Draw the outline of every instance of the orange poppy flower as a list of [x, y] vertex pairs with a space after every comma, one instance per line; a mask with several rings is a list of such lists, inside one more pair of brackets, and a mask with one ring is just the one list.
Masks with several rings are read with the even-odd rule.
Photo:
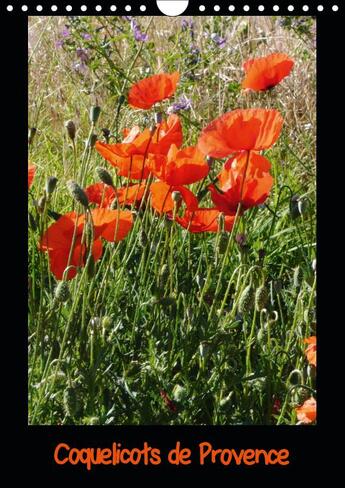
[[187, 147], [179, 151], [175, 144], [172, 144], [168, 153], [167, 158], [159, 158], [152, 160], [153, 164], [150, 168], [154, 175], [165, 182], [169, 185], [188, 185], [196, 182], [207, 176], [209, 172], [209, 166], [205, 160], [204, 155], [195, 147]]
[[194, 210], [198, 208], [198, 201], [195, 195], [188, 189], [182, 186], [173, 186], [169, 185], [163, 181], [157, 181], [150, 185], [151, 200], [151, 204], [154, 209], [159, 213], [173, 212], [174, 208], [174, 202], [172, 198], [172, 192], [178, 191], [181, 195], [183, 201], [185, 202], [187, 209]]
[[145, 190], [145, 185], [144, 183], [132, 185], [116, 189], [116, 191], [110, 186], [103, 183], [97, 183], [87, 187], [85, 190], [87, 196], [90, 203], [95, 203], [101, 208], [109, 208], [116, 196], [117, 196], [119, 205], [130, 205], [136, 202], [140, 202], [144, 194]]
[[[177, 223], [187, 230], [192, 233], [211, 232], [218, 232], [219, 228], [219, 217], [221, 213], [219, 210], [212, 208], [200, 208], [194, 211], [186, 210], [183, 217], [176, 216]], [[235, 217], [233, 216], [225, 216], [224, 223], [224, 230], [231, 231], [233, 226]]]
[[31, 186], [35, 175], [36, 167], [33, 165], [29, 165], [28, 168], [28, 188], [30, 189]]
[[213, 202], [220, 211], [227, 215], [231, 215], [236, 213], [239, 203], [242, 202], [242, 209], [245, 210], [261, 204], [267, 199], [273, 184], [273, 178], [269, 173], [270, 163], [265, 157], [251, 151], [247, 166], [247, 152], [242, 152], [235, 157], [228, 160], [225, 164], [222, 171], [218, 176], [218, 187], [223, 193], [219, 192], [213, 184], [209, 185], [208, 188], [211, 193], [211, 197]]
[[128, 94], [128, 102], [130, 106], [134, 108], [149, 109], [156, 103], [170, 97], [175, 93], [180, 74], [175, 72], [171, 74], [161, 73], [146, 78], [138, 82], [131, 87]]
[[[68, 263], [70, 251], [76, 226], [76, 234], [75, 243], [70, 262], [69, 264], [76, 267], [82, 267], [86, 265], [87, 251], [86, 246], [82, 241], [84, 225], [85, 225], [85, 214], [77, 216], [76, 212], [71, 212], [62, 216], [48, 228], [41, 240], [39, 250], [48, 252], [50, 264], [50, 269], [58, 280], [63, 279], [63, 275]], [[95, 209], [91, 211], [94, 227], [94, 240], [92, 250], [92, 256], [96, 262], [102, 256], [102, 244], [101, 237], [110, 242], [117, 242], [125, 238], [131, 229], [133, 224], [133, 218], [130, 211], [123, 211], [103, 209]], [[67, 279], [71, 279], [76, 275], [77, 271], [74, 267], [67, 272]]]
[[306, 350], [305, 351], [306, 356], [309, 363], [310, 364], [316, 367], [316, 348], [317, 350], [316, 343], [316, 336], [312, 336], [308, 338], [303, 341], [308, 344], [309, 344]]
[[308, 424], [313, 423], [316, 419], [316, 400], [312, 397], [309, 398], [309, 399], [304, 402], [302, 406], [296, 408], [297, 417], [300, 423], [304, 424]]
[[291, 72], [294, 62], [290, 57], [283, 53], [275, 53], [270, 55], [250, 60], [244, 63], [243, 68], [246, 74], [245, 78], [242, 83], [242, 87], [245, 89], [250, 89], [256, 91], [260, 91], [269, 89], [275, 86]]
[[245, 150], [261, 151], [270, 147], [275, 143], [279, 136], [283, 125], [283, 119], [281, 115], [277, 110], [269, 109], [237, 109], [221, 116], [213, 121], [203, 129], [198, 141], [198, 148], [203, 154], [218, 158], [226, 157], [234, 153]]

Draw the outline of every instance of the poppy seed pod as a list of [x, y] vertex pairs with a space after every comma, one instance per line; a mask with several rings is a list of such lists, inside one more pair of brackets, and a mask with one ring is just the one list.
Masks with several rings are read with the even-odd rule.
[[101, 167], [96, 167], [96, 170], [95, 170], [98, 177], [103, 183], [112, 187], [114, 187], [114, 185], [113, 180], [111, 175], [105, 168]]
[[28, 142], [30, 146], [33, 142], [35, 136], [37, 132], [37, 129], [33, 127], [31, 128], [29, 128], [28, 135]]
[[171, 197], [175, 204], [179, 203], [182, 199], [182, 195], [181, 194], [179, 191], [174, 191], [171, 193]]
[[96, 124], [96, 123], [98, 120], [101, 110], [102, 109], [98, 106], [94, 106], [90, 108], [90, 110], [89, 115], [91, 123]]
[[267, 289], [265, 285], [263, 284], [257, 288], [255, 295], [255, 302], [256, 310], [260, 312], [263, 308], [264, 309], [267, 303], [269, 298], [269, 294]]
[[51, 195], [54, 191], [56, 187], [58, 180], [56, 177], [52, 176], [47, 178], [46, 183], [45, 190], [47, 195]]
[[70, 294], [69, 287], [68, 283], [64, 281], [60, 281], [57, 286], [55, 290], [55, 298], [57, 302], [64, 303], [68, 301], [70, 297]]
[[65, 124], [65, 127], [67, 131], [67, 133], [71, 140], [73, 140], [75, 139], [76, 131], [76, 127], [73, 121], [72, 120], [68, 120]]
[[79, 203], [86, 208], [90, 207], [89, 206], [89, 203], [88, 198], [86, 194], [82, 188], [74, 181], [70, 179], [67, 183], [67, 187], [72, 197]]
[[238, 309], [239, 313], [243, 314], [248, 312], [253, 308], [255, 295], [254, 290], [251, 283], [250, 285], [249, 283], [243, 291], [240, 298], [238, 305]]

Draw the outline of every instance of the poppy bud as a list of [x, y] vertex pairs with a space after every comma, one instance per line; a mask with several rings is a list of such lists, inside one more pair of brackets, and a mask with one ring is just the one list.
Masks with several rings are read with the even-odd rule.
[[171, 195], [172, 199], [176, 205], [178, 203], [182, 200], [182, 196], [180, 192], [178, 191], [173, 191]]
[[219, 241], [218, 244], [218, 251], [221, 255], [225, 253], [226, 251], [229, 239], [227, 234], [226, 232], [222, 232], [220, 235]]
[[297, 288], [299, 287], [301, 283], [302, 273], [300, 266], [298, 266], [294, 269], [293, 280], [293, 285], [296, 289]]
[[155, 116], [155, 120], [156, 124], [160, 124], [162, 122], [163, 116], [162, 112], [157, 112], [153, 115]]
[[214, 161], [214, 158], [210, 156], [207, 156], [206, 161], [209, 167], [211, 167]]
[[306, 215], [308, 212], [309, 208], [309, 204], [307, 199], [305, 198], [299, 198], [297, 203], [298, 209], [300, 215]]
[[292, 220], [294, 220], [301, 215], [300, 214], [298, 207], [298, 202], [299, 198], [298, 195], [294, 195], [291, 197], [290, 204], [290, 216]]
[[257, 334], [257, 340], [259, 344], [266, 343], [267, 341], [268, 334], [267, 331], [267, 327], [265, 326], [260, 328]]
[[205, 278], [202, 276], [198, 274], [196, 277], [196, 282], [200, 290], [202, 288], [205, 282]]
[[249, 284], [243, 291], [240, 298], [238, 306], [238, 311], [242, 314], [243, 314], [248, 312], [253, 308], [255, 295], [254, 294], [254, 290], [251, 284]]
[[105, 168], [101, 167], [96, 167], [96, 173], [99, 178], [104, 184], [114, 187], [114, 185], [113, 180], [111, 175]]
[[63, 303], [68, 301], [70, 297], [69, 284], [65, 281], [60, 281], [57, 286], [55, 290], [55, 298], [57, 302]]
[[111, 317], [107, 316], [104, 316], [102, 320], [102, 327], [103, 329], [107, 329], [111, 326], [112, 322], [112, 321]]
[[47, 178], [46, 183], [45, 190], [47, 195], [49, 195], [53, 193], [56, 187], [58, 180], [56, 177], [52, 176]]
[[92, 106], [90, 110], [89, 115], [91, 123], [96, 124], [96, 123], [98, 120], [101, 110], [102, 109], [98, 106]]
[[110, 134], [110, 130], [106, 128], [102, 128], [102, 133], [106, 141], [107, 144], [109, 142]]
[[74, 181], [70, 179], [67, 183], [67, 187], [72, 197], [79, 203], [86, 208], [90, 207], [89, 206], [89, 203], [88, 198], [86, 194], [82, 188]]
[[211, 350], [212, 343], [209, 341], [202, 341], [199, 345], [199, 351], [200, 355], [203, 359], [207, 357], [209, 354]]
[[288, 378], [288, 382], [292, 385], [296, 385], [302, 382], [302, 373], [298, 369], [294, 369], [290, 374]]
[[160, 286], [164, 287], [169, 277], [169, 268], [167, 264], [163, 264], [159, 273], [159, 280]]
[[95, 261], [92, 255], [87, 259], [87, 267], [86, 271], [88, 278], [92, 279], [95, 275], [96, 271]]
[[236, 243], [237, 243], [240, 248], [244, 248], [246, 246], [247, 242], [247, 238], [245, 234], [237, 234], [235, 238]]
[[37, 225], [36, 220], [33, 215], [29, 212], [28, 215], [28, 223], [31, 229], [34, 231], [37, 229]]
[[176, 384], [173, 390], [172, 395], [174, 400], [179, 403], [184, 401], [185, 399], [186, 401], [187, 393], [187, 389], [178, 384]]
[[65, 123], [65, 127], [67, 131], [68, 135], [72, 141], [73, 140], [75, 139], [76, 132], [76, 128], [74, 122], [71, 120], [70, 120]]
[[265, 285], [263, 284], [257, 288], [255, 295], [255, 301], [256, 311], [260, 311], [265, 308], [266, 305], [268, 301], [269, 295], [268, 291]]
[[33, 127], [34, 128], [29, 128], [28, 135], [28, 142], [30, 146], [32, 144], [37, 131], [37, 129]]
[[148, 243], [148, 240], [147, 235], [144, 229], [141, 229], [140, 233], [139, 234], [139, 243], [141, 247], [145, 247]]
[[120, 106], [125, 102], [126, 98], [124, 95], [121, 95], [118, 100], [118, 105]]
[[44, 211], [46, 203], [46, 196], [44, 195], [40, 197], [37, 203], [37, 209], [41, 215]]
[[80, 402], [77, 388], [74, 386], [69, 386], [64, 392], [63, 399], [64, 409], [66, 414], [70, 417], [72, 417], [76, 415], [80, 410]]
[[89, 141], [89, 147], [93, 148], [94, 147], [96, 143], [98, 138], [97, 135], [98, 134], [92, 134]]
[[102, 322], [100, 318], [98, 317], [92, 317], [89, 322], [89, 325], [92, 330], [100, 329], [102, 324]]

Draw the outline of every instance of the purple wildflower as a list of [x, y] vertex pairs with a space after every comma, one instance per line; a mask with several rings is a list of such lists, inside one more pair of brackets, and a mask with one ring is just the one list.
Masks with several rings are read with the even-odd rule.
[[189, 99], [184, 95], [180, 97], [179, 100], [172, 105], [167, 109], [167, 113], [170, 114], [175, 113], [181, 110], [190, 110], [192, 106], [191, 101], [190, 99]]
[[62, 48], [64, 44], [64, 42], [61, 38], [60, 40], [56, 41], [55, 45], [57, 49], [58, 48]]
[[89, 58], [87, 53], [86, 50], [85, 50], [81, 48], [77, 48], [76, 53], [78, 58], [80, 59], [81, 63], [83, 63], [87, 62]]
[[132, 21], [132, 16], [122, 16], [123, 19], [128, 21]]
[[87, 40], [91, 40], [92, 36], [88, 33], [83, 33], [81, 34], [84, 39]]
[[148, 35], [140, 30], [140, 28], [134, 19], [132, 20], [131, 21], [131, 28], [133, 32], [135, 40], [137, 41], [146, 42], [148, 39]]
[[70, 36], [70, 32], [68, 28], [66, 26], [62, 31], [61, 33], [62, 37], [66, 38]]
[[216, 45], [220, 48], [224, 48], [226, 44], [226, 38], [223, 38], [218, 35], [219, 34], [213, 33], [211, 34], [211, 38]]

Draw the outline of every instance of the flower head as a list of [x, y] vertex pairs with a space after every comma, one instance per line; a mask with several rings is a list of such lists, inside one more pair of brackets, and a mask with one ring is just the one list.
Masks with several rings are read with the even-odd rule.
[[154, 75], [146, 78], [133, 85], [129, 91], [128, 98], [128, 102], [131, 107], [145, 109], [149, 109], [156, 103], [170, 97], [175, 93], [178, 81], [179, 81], [179, 72], [175, 72], [171, 74], [163, 73]]
[[281, 82], [285, 77], [289, 75], [294, 64], [293, 60], [283, 53], [276, 53], [263, 57], [249, 60], [244, 63], [243, 68], [245, 72], [245, 77], [242, 83], [242, 87], [245, 89], [250, 89], [256, 91], [261, 91], [269, 89]]
[[205, 154], [217, 158], [223, 158], [239, 151], [246, 151], [250, 150], [259, 151], [270, 148], [275, 143], [279, 136], [283, 125], [283, 119], [281, 115], [277, 110], [269, 109], [237, 109], [220, 116], [203, 129], [198, 141], [198, 148]]
[[302, 406], [296, 408], [297, 417], [300, 423], [305, 424], [309, 424], [315, 422], [316, 418], [316, 400], [312, 397], [309, 398], [309, 399], [304, 402]]
[[312, 336], [308, 338], [303, 341], [308, 345], [305, 351], [305, 354], [309, 363], [310, 364], [316, 367], [316, 355], [317, 351], [316, 340], [316, 336]]
[[[176, 220], [178, 224], [192, 233], [211, 232], [219, 232], [219, 220], [221, 213], [218, 209], [212, 208], [199, 208], [192, 211], [187, 209], [182, 217], [176, 215]], [[231, 231], [235, 220], [235, 216], [225, 216], [224, 221], [224, 231]]]
[[[86, 219], [85, 214], [79, 215], [75, 212], [71, 212], [62, 216], [48, 228], [41, 240], [39, 250], [48, 252], [51, 270], [57, 279], [62, 280], [66, 266], [74, 266], [67, 273], [67, 279], [71, 279], [75, 276], [77, 272], [76, 268], [85, 266], [87, 257], [87, 248], [84, 237], [84, 227], [86, 223]], [[103, 209], [95, 209], [91, 211], [93, 226], [94, 239], [91, 250], [94, 261], [97, 261], [102, 256], [102, 244], [101, 237], [110, 242], [117, 242], [125, 238], [131, 229], [133, 222], [131, 211], [122, 211]], [[71, 248], [74, 239], [74, 245], [72, 250]]]

